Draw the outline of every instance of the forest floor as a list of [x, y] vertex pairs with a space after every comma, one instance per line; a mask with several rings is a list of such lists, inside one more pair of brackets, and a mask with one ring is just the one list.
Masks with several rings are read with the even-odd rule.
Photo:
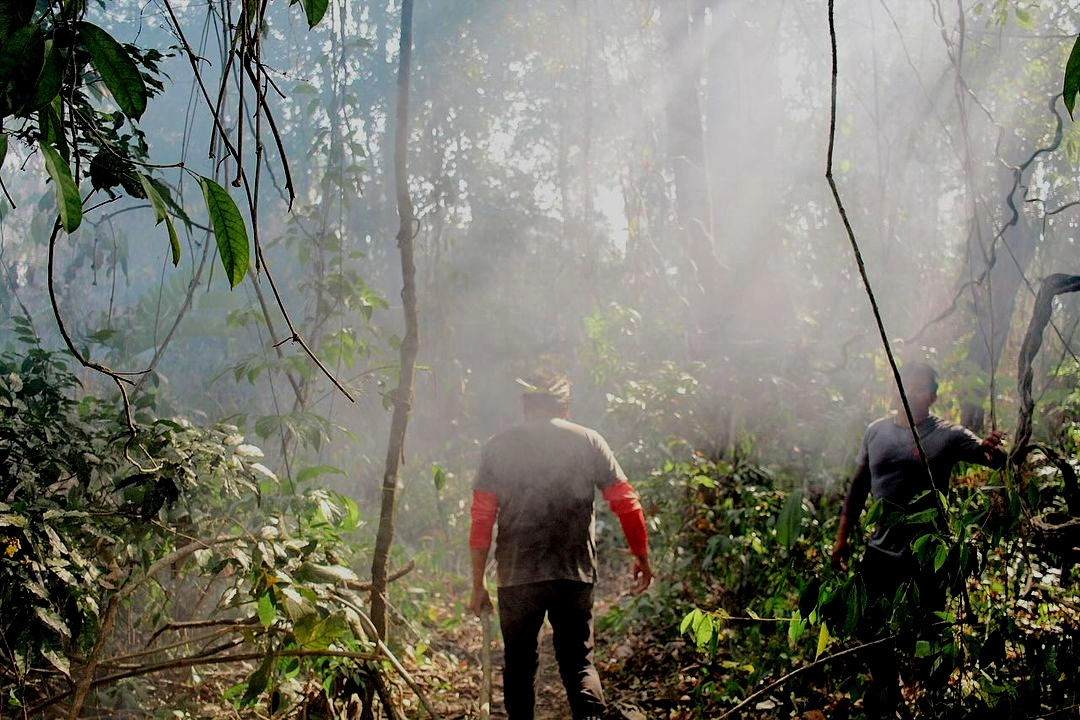
[[[701, 655], [688, 640], [669, 627], [642, 627], [638, 623], [632, 631], [611, 629], [606, 616], [616, 616], [625, 611], [629, 597], [625, 589], [602, 572], [596, 593], [594, 612], [596, 631], [595, 659], [610, 710], [603, 720], [692, 720], [703, 716], [694, 691], [703, 669]], [[457, 596], [452, 603], [443, 598], [427, 607], [442, 608], [428, 616], [423, 629], [415, 629], [416, 641], [422, 637], [429, 644], [425, 652], [401, 659], [440, 720], [476, 720], [480, 717], [482, 628], [480, 620], [465, 608], [463, 599]], [[555, 659], [550, 626], [546, 622], [540, 636], [540, 666], [538, 674], [535, 720], [572, 720]], [[798, 716], [782, 710], [783, 697], [766, 695], [731, 714], [741, 720], [796, 717], [800, 720], [823, 720], [838, 711], [837, 703], [851, 705], [842, 698], [824, 696], [804, 705]], [[493, 619], [491, 720], [506, 720], [501, 677], [503, 654], [497, 619]], [[400, 704], [407, 718], [428, 717], [414, 692], [403, 690]], [[454, 612], [464, 612], [464, 617], [454, 617]], [[836, 717], [849, 717], [841, 711]]]
[[[409, 662], [408, 670], [442, 720], [472, 720], [479, 717], [482, 676], [481, 653], [483, 634], [480, 620], [470, 615], [449, 629], [435, 631], [431, 641], [432, 649], [421, 662]], [[645, 639], [613, 636], [609, 633], [596, 633], [596, 660], [611, 710], [609, 720], [645, 720], [650, 717], [641, 709], [642, 693], [651, 691], [643, 687], [632, 689], [615, 682], [621, 661], [642, 650], [638, 645]], [[572, 720], [555, 659], [550, 626], [546, 622], [540, 636], [540, 664], [537, 686], [535, 720]], [[501, 637], [497, 629], [497, 619], [492, 619], [494, 640], [492, 646], [492, 720], [505, 720], [501, 673], [503, 661]], [[602, 617], [613, 600], [597, 597], [595, 617]], [[412, 693], [407, 693], [403, 702], [406, 713], [417, 706], [418, 700]], [[664, 715], [671, 718], [683, 717], [679, 715]]]

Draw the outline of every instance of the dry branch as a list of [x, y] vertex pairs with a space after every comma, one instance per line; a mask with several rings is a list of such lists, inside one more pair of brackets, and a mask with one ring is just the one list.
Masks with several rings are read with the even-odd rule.
[[815, 661], [809, 664], [796, 669], [748, 696], [735, 706], [719, 717], [718, 720], [724, 720], [745, 707], [751, 702], [768, 693], [774, 692], [790, 680], [797, 676], [846, 656], [854, 655], [892, 641], [896, 639], [896, 635], [890, 635], [867, 643], [843, 650]]
[[1032, 390], [1034, 374], [1033, 363], [1042, 345], [1044, 331], [1051, 319], [1054, 299], [1060, 294], [1080, 291], [1080, 275], [1051, 274], [1043, 279], [1037, 294], [1031, 318], [1019, 353], [1017, 382], [1020, 395], [1020, 408], [1014, 449], [1009, 462], [1018, 469], [1032, 450], [1039, 450], [1061, 470], [1065, 486], [1065, 493], [1070, 515], [1080, 516], [1080, 490], [1077, 486], [1076, 474], [1066, 460], [1058, 457], [1057, 452], [1031, 443], [1034, 402]]
[[[259, 652], [209, 656], [205, 654], [189, 657], [179, 658], [134, 668], [93, 680], [89, 685], [90, 690], [115, 683], [121, 680], [182, 668], [220, 664], [234, 664], [265, 659], [266, 653]], [[359, 653], [326, 649], [297, 649], [273, 651], [277, 657], [336, 657], [368, 662], [378, 660], [380, 656], [369, 653]], [[30, 716], [36, 716], [44, 710], [62, 701], [74, 693], [75, 689], [70, 689], [31, 706], [28, 711]]]
[[369, 640], [375, 643], [380, 652], [416, 695], [431, 717], [436, 719], [439, 717], [426, 697], [421, 688], [415, 681], [393, 653], [380, 638], [376, 627], [368, 616], [361, 610], [355, 597], [351, 597], [346, 593], [336, 592], [337, 597], [356, 615], [356, 619], [350, 618], [349, 621], [358, 639], [367, 636]]

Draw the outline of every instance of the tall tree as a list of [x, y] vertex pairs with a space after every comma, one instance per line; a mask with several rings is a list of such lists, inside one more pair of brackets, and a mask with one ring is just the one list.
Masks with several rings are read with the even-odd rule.
[[690, 310], [695, 318], [698, 332], [713, 331], [713, 327], [704, 327], [707, 303], [714, 297], [721, 280], [715, 245], [716, 239], [715, 219], [710, 208], [707, 170], [709, 153], [705, 137], [702, 104], [700, 96], [706, 45], [705, 15], [711, 0], [677, 0], [663, 4], [661, 14], [665, 66], [670, 74], [664, 103], [667, 126], [667, 151], [673, 174], [676, 216], [682, 243], [683, 259], [680, 270], [688, 289]]
[[416, 358], [419, 350], [419, 336], [415, 262], [413, 245], [417, 230], [408, 181], [407, 155], [409, 136], [409, 102], [413, 0], [403, 0], [399, 41], [399, 62], [395, 121], [394, 170], [396, 197], [400, 222], [397, 236], [402, 276], [402, 296], [405, 325], [405, 333], [401, 343], [398, 383], [392, 395], [393, 410], [383, 482], [378, 531], [373, 555], [371, 600], [372, 620], [381, 640], [388, 637], [387, 599], [387, 583], [390, 551], [393, 540], [397, 490], [401, 465], [404, 459], [406, 432], [413, 400]]

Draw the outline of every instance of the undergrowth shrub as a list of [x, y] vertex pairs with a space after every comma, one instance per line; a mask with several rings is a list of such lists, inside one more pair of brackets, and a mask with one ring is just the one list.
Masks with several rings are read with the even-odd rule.
[[[648, 673], [663, 677], [676, 691], [684, 717], [712, 718], [736, 709], [737, 717], [788, 718], [815, 709], [836, 719], [864, 717], [868, 652], [897, 652], [904, 685], [902, 715], [914, 718], [1069, 716], [1078, 707], [1080, 679], [1076, 642], [1080, 626], [1080, 572], [1036, 547], [1027, 519], [1040, 508], [1060, 504], [1060, 482], [1051, 469], [1027, 468], [1024, 483], [977, 466], [961, 466], [947, 508], [947, 532], [927, 534], [914, 542], [916, 557], [950, 589], [950, 600], [943, 614], [924, 620], [914, 588], [903, 585], [874, 634], [855, 636], [868, 609], [860, 577], [829, 562], [841, 497], [811, 496], [797, 489], [800, 482], [781, 471], [754, 461], [750, 452], [717, 460], [695, 455], [685, 461], [669, 460], [641, 484], [651, 525], [651, 542], [661, 581], [647, 596], [616, 604], [599, 624], [602, 632], [631, 632], [647, 640], [617, 665], [616, 687], [633, 688], [633, 678]], [[871, 506], [855, 539], [854, 557], [859, 557], [871, 524], [880, 517], [880, 508]], [[643, 699], [641, 707], [665, 713], [665, 702]]]
[[352, 532], [360, 523], [358, 508], [345, 498], [316, 487], [294, 487], [261, 464], [262, 452], [231, 425], [198, 427], [183, 419], [155, 418], [148, 407], [125, 408], [89, 395], [76, 399], [79, 384], [60, 357], [35, 346], [20, 354], [0, 354], [0, 695], [12, 711], [32, 717], [64, 705], [77, 715], [83, 706], [102, 711], [168, 712], [171, 717], [209, 717], [218, 709], [258, 705], [277, 715], [328, 713], [340, 698], [379, 681], [381, 667], [366, 628], [359, 593], [365, 589], [350, 569]]
[[[757, 717], [784, 717], [807, 707], [821, 707], [828, 717], [861, 717], [867, 670], [859, 646], [879, 637], [884, 644], [868, 652], [898, 652], [905, 691], [901, 712], [917, 718], [945, 718], [987, 714], [994, 717], [1036, 717], [1077, 707], [1076, 641], [1080, 603], [1076, 575], [1053, 570], [1054, 557], [1040, 557], [1025, 529], [1024, 517], [1049, 500], [1029, 483], [992, 484], [1004, 478], [979, 468], [961, 468], [963, 480], [947, 509], [948, 533], [924, 535], [912, 544], [919, 561], [951, 589], [947, 610], [926, 623], [915, 587], [905, 584], [886, 607], [885, 624], [871, 637], [859, 623], [868, 610], [859, 575], [832, 567], [827, 557], [835, 532], [836, 507], [817, 507], [797, 492], [783, 492], [764, 482], [767, 473], [744, 474], [738, 482], [699, 464], [700, 475], [683, 474], [693, 492], [676, 553], [684, 559], [680, 578], [701, 578], [701, 582], [685, 583], [694, 607], [679, 626], [703, 655], [694, 697], [702, 715], [752, 699], [742, 712], [758, 709]], [[865, 516], [868, 525], [880, 517], [874, 506]]]
[[[650, 522], [650, 539], [660, 580], [650, 593], [614, 608], [600, 621], [601, 630], [635, 632], [658, 638], [653, 647], [664, 648], [662, 653], [644, 651], [627, 660], [620, 669], [628, 676], [639, 675], [646, 666], [654, 673], [665, 674], [690, 698], [700, 717], [709, 717], [712, 710], [733, 704], [798, 656], [807, 640], [788, 633], [801, 588], [820, 571], [827, 539], [835, 525], [832, 507], [825, 513], [816, 506], [824, 499], [791, 489], [798, 481], [751, 459], [751, 448], [742, 448], [740, 453], [716, 460], [696, 453], [684, 461], [670, 460], [640, 483]], [[679, 637], [689, 635], [689, 648]]]

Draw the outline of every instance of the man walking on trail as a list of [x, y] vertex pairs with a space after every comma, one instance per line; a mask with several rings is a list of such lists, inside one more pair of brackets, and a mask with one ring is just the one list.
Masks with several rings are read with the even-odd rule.
[[594, 525], [594, 495], [598, 488], [618, 518], [633, 557], [632, 570], [636, 592], [643, 592], [652, 582], [645, 521], [638, 496], [604, 440], [597, 432], [567, 420], [571, 385], [564, 375], [545, 370], [517, 382], [523, 387], [524, 422], [491, 438], [484, 446], [474, 489], [471, 516], [472, 589], [471, 608], [478, 615], [493, 608], [484, 580], [493, 527], [498, 522], [496, 550], [499, 616], [505, 649], [504, 696], [508, 720], [530, 720], [534, 717], [535, 683], [538, 664], [538, 636], [546, 616], [552, 627], [556, 660], [575, 720], [598, 720], [607, 710], [601, 684], [593, 660], [592, 607], [597, 571]]
[[[929, 493], [931, 476], [935, 490], [947, 494], [952, 469], [957, 462], [967, 462], [1000, 469], [1008, 459], [1001, 447], [1002, 433], [995, 430], [982, 440], [965, 427], [949, 423], [929, 413], [937, 397], [937, 374], [931, 366], [919, 363], [902, 369], [901, 378], [930, 472], [919, 455], [901, 399], [897, 393], [895, 414], [875, 420], [866, 429], [857, 458], [855, 474], [842, 511], [832, 557], [834, 563], [845, 567], [849, 551], [848, 537], [852, 524], [856, 522], [870, 494], [883, 502], [882, 520], [874, 529], [858, 568], [866, 589], [866, 605], [869, 610], [879, 601], [891, 602], [902, 585], [912, 579], [918, 588], [922, 614], [927, 617], [945, 606], [945, 585], [933, 576], [932, 569], [921, 569], [910, 545], [918, 537], [934, 530], [932, 523], [905, 522], [903, 517], [938, 506], [934, 493]], [[871, 669], [873, 680], [871, 703], [890, 714], [898, 702], [896, 654], [888, 649], [876, 653]], [[881, 629], [886, 619], [872, 610], [864, 620], [862, 634]]]

